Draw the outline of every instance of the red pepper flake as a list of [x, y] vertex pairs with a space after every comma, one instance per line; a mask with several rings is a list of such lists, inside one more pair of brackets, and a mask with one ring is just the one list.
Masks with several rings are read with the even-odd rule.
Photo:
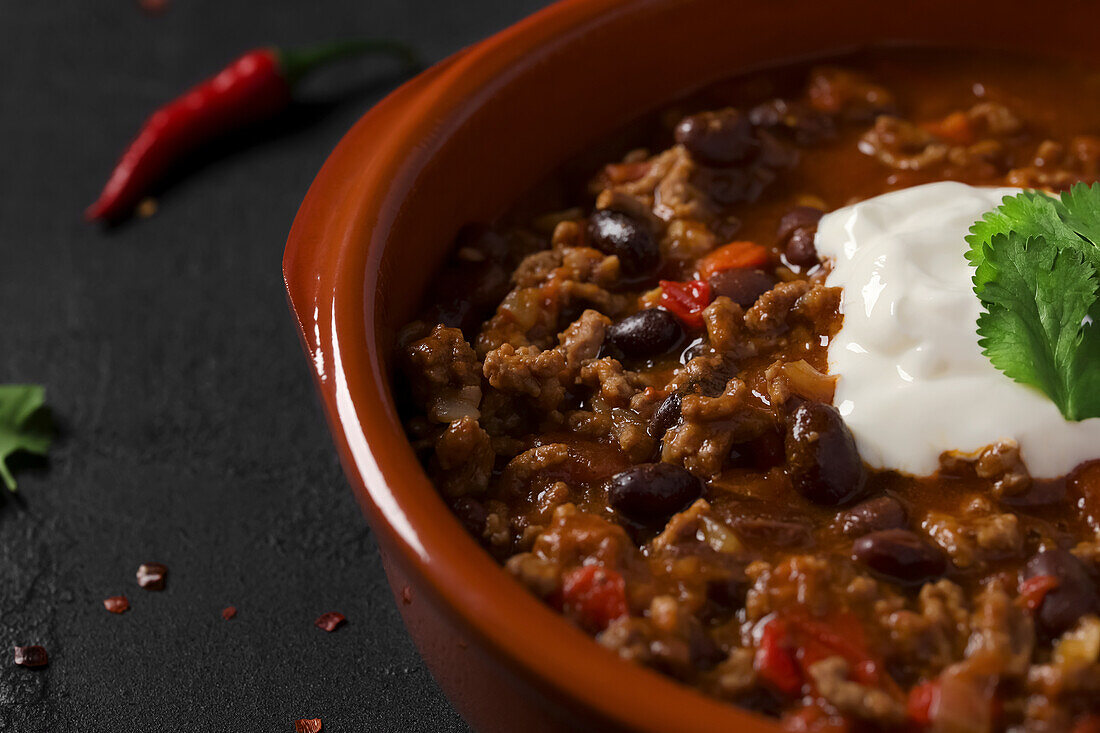
[[323, 614], [315, 620], [315, 626], [327, 632], [332, 632], [345, 623], [346, 617], [342, 614], [338, 612], [328, 612]]
[[585, 628], [592, 631], [602, 631], [614, 620], [628, 613], [625, 590], [625, 581], [621, 574], [613, 570], [597, 565], [587, 565], [574, 568], [563, 575], [562, 600], [563, 611]]
[[910, 720], [919, 726], [928, 726], [931, 722], [930, 712], [939, 695], [939, 682], [931, 681], [913, 687], [909, 692], [907, 704], [907, 714]]
[[660, 280], [661, 294], [659, 304], [675, 315], [689, 328], [698, 329], [703, 327], [702, 311], [711, 303], [711, 289], [709, 283], [699, 280], [694, 280], [683, 282]]
[[14, 664], [20, 666], [31, 668], [38, 668], [45, 667], [48, 663], [48, 654], [44, 647], [37, 645], [29, 646], [14, 646]]
[[300, 719], [295, 722], [295, 733], [320, 733], [322, 730], [322, 721], [319, 717], [314, 719]]
[[103, 601], [104, 607], [110, 612], [116, 614], [121, 614], [129, 610], [130, 606], [128, 599], [124, 596], [112, 596]]
[[165, 588], [167, 569], [165, 565], [158, 563], [146, 563], [139, 566], [136, 576], [139, 586], [147, 590], [162, 590]]
[[1060, 582], [1057, 577], [1046, 575], [1038, 575], [1020, 582], [1018, 590], [1020, 599], [1025, 609], [1034, 613], [1042, 603], [1047, 593], [1058, 587]]
[[229, 620], [234, 618], [237, 614], [237, 609], [233, 606], [228, 606], [221, 611], [221, 615], [224, 620]]

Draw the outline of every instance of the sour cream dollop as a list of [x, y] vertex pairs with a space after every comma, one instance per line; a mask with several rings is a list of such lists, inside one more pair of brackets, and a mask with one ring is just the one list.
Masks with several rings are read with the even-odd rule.
[[1015, 440], [1033, 477], [1054, 477], [1068, 473], [1081, 462], [1100, 457], [1100, 417], [1074, 423], [1064, 419], [1053, 402], [1036, 389], [1014, 382], [995, 368], [981, 352], [975, 327], [982, 306], [972, 290], [972, 269], [965, 258], [969, 226], [1019, 189], [974, 187], [954, 182], [940, 182], [890, 192], [825, 215], [819, 225], [815, 244], [820, 255], [833, 261], [827, 285], [842, 287], [843, 327], [829, 345], [829, 371], [839, 377], [834, 401], [854, 435], [863, 460], [873, 467], [921, 476], [936, 472], [942, 452], [972, 453], [1001, 440]]

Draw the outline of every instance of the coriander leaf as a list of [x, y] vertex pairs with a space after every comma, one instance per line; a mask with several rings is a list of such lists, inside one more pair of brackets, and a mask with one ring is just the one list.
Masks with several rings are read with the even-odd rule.
[[983, 262], [991, 276], [980, 296], [987, 310], [978, 317], [979, 344], [994, 366], [1016, 381], [1038, 387], [1053, 400], [1067, 419], [1078, 420], [1094, 415], [1078, 413], [1094, 397], [1084, 396], [1085, 404], [1078, 406], [1081, 347], [1083, 336], [1082, 323], [1096, 301], [1097, 281], [1095, 269], [1077, 251], [1061, 247], [1043, 236], [1025, 237], [1016, 233], [996, 235], [980, 249]]
[[1070, 407], [1073, 414], [1085, 417], [1100, 417], [1100, 299], [1093, 304], [1088, 314], [1088, 324], [1082, 328], [1083, 336], [1072, 365], [1073, 380], [1070, 391]]
[[1073, 244], [1098, 271], [1100, 271], [1100, 184], [1095, 183], [1090, 186], [1080, 182], [1062, 194], [1056, 207], [1062, 221], [1080, 237]]
[[987, 213], [969, 229], [971, 233], [964, 239], [972, 246], [965, 256], [976, 269], [973, 280], [975, 291], [981, 298], [986, 285], [994, 276], [994, 270], [986, 264], [985, 247], [997, 234], [1006, 235], [1014, 233], [1026, 239], [1032, 237], [1042, 237], [1052, 244], [1064, 244], [1066, 240], [1074, 238], [1074, 234], [1063, 222], [1055, 205], [1055, 200], [1038, 191], [1024, 191], [1017, 195], [1004, 197], [999, 207]]
[[24, 451], [39, 455], [45, 455], [52, 440], [53, 432], [44, 409], [45, 401], [45, 389], [38, 385], [10, 385], [0, 385], [0, 477], [11, 491], [16, 490], [16, 483], [5, 463], [7, 458], [15, 452]]

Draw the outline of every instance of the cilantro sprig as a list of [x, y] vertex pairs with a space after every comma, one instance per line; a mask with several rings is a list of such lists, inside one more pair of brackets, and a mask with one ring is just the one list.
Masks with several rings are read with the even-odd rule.
[[1070, 421], [1100, 417], [1100, 197], [1100, 184], [1079, 184], [1057, 198], [1035, 190], [1004, 198], [1001, 206], [985, 215], [969, 229], [967, 258], [975, 269], [974, 290], [985, 308], [977, 322], [979, 344], [994, 366], [1016, 381], [1041, 389]]
[[16, 490], [16, 482], [6, 464], [6, 460], [11, 454], [22, 451], [44, 456], [52, 442], [53, 431], [49, 416], [45, 409], [45, 390], [42, 386], [30, 384], [25, 385], [7, 384], [0, 386], [0, 477], [11, 492]]

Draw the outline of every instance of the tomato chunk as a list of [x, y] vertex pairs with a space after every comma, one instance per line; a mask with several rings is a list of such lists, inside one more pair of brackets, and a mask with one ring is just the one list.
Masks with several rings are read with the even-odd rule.
[[613, 570], [596, 565], [584, 565], [566, 572], [563, 577], [562, 600], [563, 611], [586, 629], [593, 632], [602, 631], [614, 620], [628, 613], [625, 591], [625, 582], [621, 574]]
[[699, 280], [683, 282], [660, 280], [661, 291], [660, 305], [678, 317], [686, 326], [696, 329], [702, 328], [703, 324], [702, 312], [711, 302], [711, 288], [707, 282]]
[[751, 241], [735, 241], [718, 248], [708, 254], [698, 262], [699, 278], [705, 280], [717, 272], [733, 269], [748, 268], [755, 268], [763, 266], [768, 261], [768, 252], [766, 248]]

